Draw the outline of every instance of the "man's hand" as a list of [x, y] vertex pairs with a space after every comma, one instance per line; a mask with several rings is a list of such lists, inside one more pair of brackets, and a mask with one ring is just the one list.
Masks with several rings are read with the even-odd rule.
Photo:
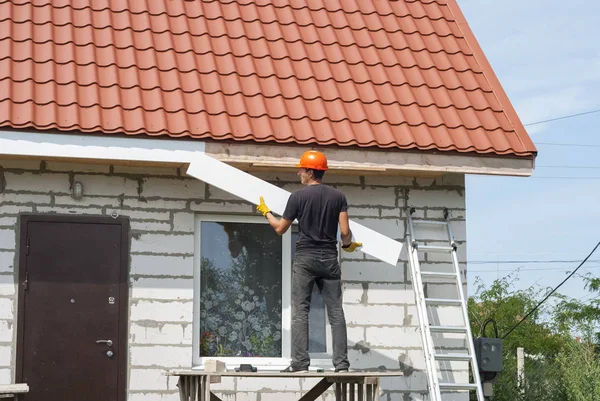
[[270, 212], [270, 210], [264, 201], [264, 199], [261, 195], [259, 205], [257, 205], [256, 209], [266, 217], [266, 214]]
[[352, 242], [346, 246], [343, 245], [342, 248], [344, 251], [349, 252], [354, 252], [357, 248], [362, 247], [363, 244], [360, 242]]

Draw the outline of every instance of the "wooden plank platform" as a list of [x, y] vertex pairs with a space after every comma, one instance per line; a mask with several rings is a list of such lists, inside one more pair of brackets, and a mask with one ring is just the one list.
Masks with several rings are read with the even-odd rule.
[[233, 371], [221, 372], [209, 372], [191, 369], [192, 370], [175, 370], [167, 371], [166, 375], [179, 377], [178, 385], [180, 397], [180, 401], [221, 401], [221, 399], [210, 390], [211, 383], [219, 383], [222, 377], [238, 377], [262, 379], [269, 378], [273, 379], [294, 378], [321, 378], [318, 382], [301, 397], [298, 401], [314, 401], [333, 385], [335, 385], [335, 401], [373, 401], [378, 400], [380, 377], [394, 377], [403, 376], [402, 371], [354, 371], [338, 373], [332, 371], [322, 372], [313, 371], [305, 373], [285, 373], [274, 371], [250, 372], [237, 372]]
[[385, 377], [404, 376], [402, 371], [352, 371], [341, 373], [330, 371], [321, 372], [311, 371], [307, 373], [286, 373], [275, 371], [243, 372], [228, 371], [215, 373], [199, 370], [189, 369], [191, 370], [171, 370], [166, 372], [166, 375], [171, 376], [179, 376], [183, 375], [192, 376], [211, 376], [234, 377], [252, 377], [275, 378], [305, 378], [310, 377], [314, 378], [345, 377]]

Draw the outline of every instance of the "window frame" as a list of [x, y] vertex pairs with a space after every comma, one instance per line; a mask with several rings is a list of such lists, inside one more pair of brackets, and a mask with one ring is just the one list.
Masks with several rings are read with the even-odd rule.
[[[213, 356], [208, 357], [200, 356], [200, 306], [199, 302], [201, 293], [201, 226], [203, 222], [247, 223], [254, 224], [268, 224], [268, 221], [261, 216], [223, 214], [215, 213], [197, 213], [194, 217], [194, 247], [193, 270], [193, 286], [192, 357], [192, 369], [203, 369], [205, 361], [217, 359], [222, 360], [226, 365], [228, 369], [232, 369], [242, 364], [251, 364], [259, 367], [263, 370], [277, 370], [288, 366], [291, 360], [291, 290], [292, 258], [292, 228], [282, 235], [282, 264], [281, 268], [282, 278], [282, 290], [281, 297], [282, 303], [281, 332], [282, 350], [281, 357], [235, 357]], [[311, 361], [311, 367], [318, 368], [324, 368], [331, 367], [332, 349], [333, 351], [331, 329], [325, 309], [325, 319], [326, 351], [321, 353], [310, 353]]]

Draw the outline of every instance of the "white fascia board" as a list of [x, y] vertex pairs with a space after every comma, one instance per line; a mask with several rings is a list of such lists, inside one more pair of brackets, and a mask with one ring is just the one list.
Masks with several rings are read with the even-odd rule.
[[41, 157], [105, 160], [114, 160], [175, 163], [190, 163], [196, 154], [204, 154], [205, 146], [204, 142], [177, 140], [150, 139], [135, 137], [127, 138], [111, 136], [78, 135], [68, 134], [41, 133], [22, 131], [0, 130], [0, 155], [31, 157]]
[[[264, 197], [266, 203], [276, 214], [283, 215], [290, 193], [285, 190], [226, 164], [207, 155], [200, 155], [194, 159], [187, 170], [187, 174], [254, 204], [258, 204], [260, 196]], [[361, 251], [396, 267], [402, 248], [401, 243], [357, 223], [351, 220], [350, 225], [355, 241], [363, 243]]]
[[[283, 214], [290, 193], [278, 187], [233, 167], [205, 154], [204, 143], [197, 141], [167, 140], [84, 135], [52, 134], [33, 133], [25, 131], [14, 131], [0, 130], [0, 155], [31, 157], [71, 158], [76, 159], [166, 162], [189, 164], [187, 174], [254, 204], [258, 204], [260, 196], [264, 196], [266, 203], [278, 214]], [[350, 226], [354, 236], [354, 240], [363, 243], [362, 252], [395, 266], [398, 261], [402, 247], [401, 243], [350, 220]]]

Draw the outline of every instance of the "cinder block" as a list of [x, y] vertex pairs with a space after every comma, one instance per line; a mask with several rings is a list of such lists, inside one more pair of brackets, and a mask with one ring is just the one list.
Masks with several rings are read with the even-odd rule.
[[114, 196], [124, 195], [129, 196], [138, 196], [138, 181], [124, 177], [100, 175], [92, 175], [76, 174], [74, 177], [74, 181], [80, 181], [83, 186], [83, 195]]
[[399, 239], [403, 238], [405, 230], [404, 225], [404, 220], [393, 218], [382, 219], [366, 218], [353, 218], [356, 222], [374, 230], [393, 239]]
[[405, 281], [404, 272], [404, 268], [402, 263], [395, 267], [383, 262], [353, 261], [344, 261], [341, 263], [342, 275], [343, 279], [349, 281], [382, 282], [396, 282], [400, 283]]
[[[157, 211], [135, 210], [123, 210], [115, 209], [120, 215], [129, 217], [136, 220], [149, 220], [168, 221], [171, 217], [169, 212], [165, 211]], [[110, 209], [108, 212], [111, 213]]]
[[128, 392], [128, 401], [179, 401], [180, 399], [178, 390], [173, 390], [169, 392], [153, 392], [145, 390], [141, 392]]
[[236, 388], [238, 392], [278, 392], [297, 391], [301, 391], [300, 383], [300, 379], [288, 379], [266, 380], [258, 380], [255, 378], [238, 377]]
[[87, 196], [84, 195], [83, 199], [77, 200], [74, 199], [70, 196], [55, 196], [55, 204], [58, 205], [82, 206], [111, 207], [116, 208], [120, 207], [120, 200], [116, 197], [111, 198], [107, 197]]
[[351, 327], [347, 327], [347, 331], [348, 343], [349, 347], [353, 346], [357, 343], [361, 341], [365, 341], [365, 328], [363, 327], [355, 327], [349, 326]]
[[410, 327], [366, 327], [366, 340], [373, 348], [384, 347], [408, 348], [415, 347], [421, 347], [422, 345], [421, 335], [419, 329], [415, 325]]
[[352, 214], [352, 207], [357, 206], [388, 206], [392, 207], [396, 206], [396, 192], [394, 187], [367, 187], [363, 189], [361, 186], [338, 186], [337, 188], [345, 194], [350, 208], [348, 213]]
[[14, 229], [14, 225], [15, 227], [17, 223], [17, 218], [16, 216], [14, 217], [0, 217], [0, 227], [9, 227]]
[[131, 367], [129, 383], [129, 390], [132, 391], [140, 390], [147, 391], [158, 390], [163, 391], [167, 389], [167, 377], [164, 369], [154, 369], [132, 368]]
[[293, 400], [300, 400], [303, 394], [302, 392], [291, 392], [287, 391], [285, 392], [279, 392], [267, 393], [265, 392], [260, 394], [260, 401], [272, 401]]
[[409, 191], [408, 202], [409, 205], [415, 207], [435, 207], [458, 208], [465, 208], [464, 190], [460, 193], [456, 190], [430, 190], [412, 189]]
[[[144, 321], [167, 322], [178, 322], [191, 324], [192, 320], [193, 302], [183, 302], [175, 301], [165, 302], [140, 300], [132, 302], [130, 310], [130, 322]], [[12, 310], [10, 308], [11, 316], [0, 316], [0, 318], [12, 319]], [[0, 314], [4, 308], [2, 303], [3, 299], [0, 299]]]
[[365, 291], [363, 288], [362, 284], [343, 283], [343, 302], [347, 304], [357, 303], [361, 303], [364, 293], [365, 295]]
[[209, 213], [257, 213], [255, 209], [255, 205], [245, 202], [239, 202], [235, 203], [231, 202], [215, 201], [191, 201], [190, 204], [190, 208], [192, 211]]
[[0, 366], [3, 367], [8, 367], [12, 366], [12, 346], [8, 345], [2, 345], [4, 346], [0, 346]]
[[389, 390], [396, 391], [427, 391], [428, 384], [426, 373], [421, 371], [414, 371], [409, 375], [398, 377], [389, 378], [383, 377], [380, 382], [381, 388], [384, 392]]
[[131, 257], [131, 275], [148, 275], [155, 276], [178, 277], [182, 276], [191, 277], [193, 276], [193, 256], [191, 255], [186, 257], [180, 256], [139, 255], [132, 254]]
[[0, 215], [6, 216], [13, 215], [17, 215], [20, 213], [25, 213], [34, 211], [32, 206], [18, 205], [2, 205], [0, 208]]
[[372, 217], [379, 218], [380, 216], [380, 209], [377, 207], [362, 207], [358, 206], [360, 207], [352, 207], [349, 211], [349, 215], [352, 220], [356, 217]]
[[13, 340], [13, 331], [14, 323], [11, 321], [4, 320], [0, 320], [0, 342], [12, 342]]
[[[50, 204], [51, 200], [51, 195], [40, 195], [25, 193], [0, 193], [0, 203], [29, 204], [39, 204], [37, 205], [46, 204]], [[0, 214], [5, 214], [3, 209], [7, 206], [2, 206], [0, 209]]]
[[143, 231], [141, 232], [148, 231], [171, 231], [171, 224], [167, 222], [162, 222], [140, 221], [131, 221], [130, 226], [132, 231]]
[[193, 300], [193, 278], [178, 278], [166, 277], [164, 278], [135, 278], [131, 279], [131, 291], [133, 299], [150, 299], [173, 300]]
[[364, 181], [366, 185], [385, 186], [395, 187], [402, 186], [407, 186], [412, 185], [412, 177], [396, 176], [369, 175], [364, 176]]
[[381, 208], [381, 218], [390, 217], [404, 218], [405, 214], [405, 213], [401, 207], [396, 207], [392, 208]]
[[171, 368], [181, 368], [191, 366], [192, 360], [192, 351], [191, 346], [168, 346], [164, 345], [158, 346], [141, 346], [131, 344], [129, 348], [130, 352], [130, 362], [132, 366], [140, 367], [141, 366], [155, 366]]
[[134, 252], [148, 252], [158, 254], [194, 254], [194, 235], [189, 234], [143, 234], [136, 238], [132, 238], [131, 251]]
[[350, 363], [352, 369], [376, 369], [380, 367], [384, 367], [387, 369], [398, 370], [400, 367], [398, 358], [402, 351], [400, 350], [374, 350], [372, 349], [368, 352], [364, 354], [358, 350], [349, 349], [348, 356]]
[[195, 226], [195, 222], [194, 213], [188, 212], [178, 212], [173, 214], [173, 231], [182, 232], [194, 232]]
[[162, 199], [134, 198], [125, 198], [123, 201], [123, 206], [130, 209], [140, 209], [173, 210], [181, 210], [186, 208], [187, 201], [183, 200], [168, 200]]
[[11, 296], [15, 295], [15, 278], [13, 274], [1, 274], [0, 277], [0, 296]]
[[401, 325], [404, 317], [404, 306], [374, 305], [350, 304], [344, 306], [347, 323], [352, 324], [369, 326], [370, 325]]
[[176, 199], [204, 199], [205, 195], [205, 184], [200, 180], [189, 178], [143, 178], [143, 190], [141, 195], [145, 197], [156, 197]]
[[66, 206], [62, 207], [58, 206], [38, 206], [35, 210], [39, 213], [48, 213], [80, 215], [102, 215], [102, 209], [96, 208], [85, 208], [78, 206]]
[[414, 292], [411, 286], [404, 284], [392, 284], [370, 283], [367, 295], [368, 303], [371, 304], [414, 304], [415, 302]]
[[230, 200], [237, 201], [241, 200], [241, 198], [222, 190], [217, 187], [213, 185], [207, 185], [207, 200], [218, 201], [225, 201]]
[[49, 193], [58, 194], [70, 194], [70, 186], [68, 174], [52, 173], [31, 173], [27, 172], [23, 173], [19, 173], [5, 172], [6, 186], [5, 190], [19, 192], [23, 191], [30, 192], [35, 192], [45, 194]]
[[14, 230], [12, 229], [0, 229], [0, 249], [12, 250], [15, 249], [16, 241], [15, 237], [16, 235]]
[[15, 383], [12, 380], [12, 373], [11, 368], [0, 368], [0, 385], [9, 384]]

